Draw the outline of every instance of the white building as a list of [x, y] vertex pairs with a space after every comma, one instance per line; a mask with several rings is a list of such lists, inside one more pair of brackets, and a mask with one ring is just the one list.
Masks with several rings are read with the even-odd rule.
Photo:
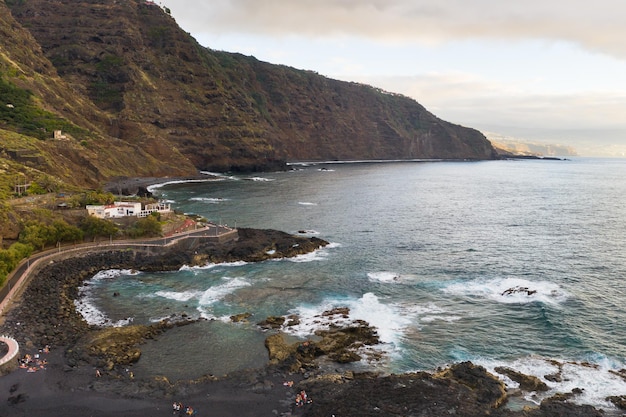
[[148, 217], [152, 212], [165, 213], [169, 213], [171, 210], [170, 204], [159, 202], [161, 203], [147, 204], [143, 210], [140, 202], [114, 202], [113, 204], [107, 205], [87, 205], [86, 207], [88, 214], [100, 218], [116, 218], [133, 216], [140, 217]]
[[57, 140], [64, 140], [68, 139], [67, 136], [63, 134], [61, 130], [54, 130], [53, 133], [53, 138]]

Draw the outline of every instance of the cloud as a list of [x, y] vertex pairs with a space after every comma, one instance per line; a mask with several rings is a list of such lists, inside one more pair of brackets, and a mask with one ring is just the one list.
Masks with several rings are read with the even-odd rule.
[[522, 2], [495, 0], [232, 0], [162, 0], [164, 4], [172, 9], [173, 14], [182, 26], [194, 33], [245, 33], [278, 36], [294, 35], [314, 37], [332, 37], [340, 35], [362, 37], [382, 42], [416, 42], [433, 44], [469, 38], [524, 39], [558, 39], [576, 43], [587, 49], [626, 59], [626, 24], [626, 3], [622, 0], [570, 0], [566, 2], [539, 0], [526, 0]]
[[357, 77], [356, 81], [379, 86], [388, 91], [403, 91], [403, 94], [416, 99], [430, 111], [443, 119], [474, 127], [489, 126], [503, 126], [551, 130], [567, 128], [583, 130], [596, 129], [613, 129], [626, 130], [626, 120], [622, 117], [626, 106], [626, 92], [586, 91], [566, 93], [557, 93], [527, 92], [533, 88], [527, 85], [498, 82], [487, 80], [474, 75], [456, 72], [447, 72], [405, 77]]

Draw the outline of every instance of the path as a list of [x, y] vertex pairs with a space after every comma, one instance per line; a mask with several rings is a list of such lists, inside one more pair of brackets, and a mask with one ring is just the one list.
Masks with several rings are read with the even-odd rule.
[[0, 317], [4, 313], [11, 301], [17, 296], [28, 280], [29, 274], [40, 264], [44, 261], [50, 262], [57, 258], [84, 251], [95, 250], [103, 251], [112, 249], [152, 247], [165, 247], [173, 245], [182, 240], [193, 238], [213, 239], [220, 243], [237, 238], [237, 229], [215, 224], [208, 224], [207, 226], [197, 229], [189, 230], [169, 236], [139, 240], [112, 240], [90, 243], [86, 243], [64, 247], [60, 246], [54, 249], [36, 253], [19, 264], [6, 279], [5, 284], [0, 290]]
[[11, 337], [5, 336], [0, 336], [0, 342], [5, 343], [8, 347], [8, 351], [0, 360], [0, 368], [3, 368], [5, 364], [15, 359], [19, 352], [19, 346], [16, 340]]

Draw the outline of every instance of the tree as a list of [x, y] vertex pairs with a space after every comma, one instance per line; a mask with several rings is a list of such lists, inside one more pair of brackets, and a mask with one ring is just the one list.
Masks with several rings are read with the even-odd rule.
[[63, 220], [55, 220], [52, 225], [54, 233], [54, 237], [57, 242], [75, 242], [83, 240], [84, 233], [81, 229], [75, 226], [69, 224]]
[[98, 237], [109, 237], [117, 234], [118, 230], [117, 226], [111, 222], [107, 220], [88, 215], [81, 220], [80, 224], [80, 228], [84, 233], [85, 237], [92, 237], [94, 241]]
[[0, 250], [0, 285], [3, 284], [8, 275], [17, 265], [21, 260], [30, 256], [33, 250], [32, 246], [17, 242], [5, 250]]
[[54, 228], [38, 221], [28, 221], [20, 233], [18, 239], [19, 242], [30, 245], [34, 248], [44, 249], [47, 244], [55, 242], [54, 235]]
[[162, 227], [158, 220], [155, 216], [150, 216], [143, 218], [139, 219], [128, 231], [128, 235], [133, 238], [144, 237], [156, 237], [161, 235], [162, 231]]

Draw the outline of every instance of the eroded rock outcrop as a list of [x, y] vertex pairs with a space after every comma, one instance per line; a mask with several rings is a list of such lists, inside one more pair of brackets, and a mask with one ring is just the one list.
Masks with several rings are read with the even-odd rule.
[[526, 375], [510, 368], [504, 367], [496, 367], [495, 370], [497, 373], [508, 376], [512, 380], [518, 383], [521, 390], [531, 392], [535, 391], [540, 392], [548, 391], [549, 387], [542, 381], [538, 378], [534, 376], [530, 375]]

